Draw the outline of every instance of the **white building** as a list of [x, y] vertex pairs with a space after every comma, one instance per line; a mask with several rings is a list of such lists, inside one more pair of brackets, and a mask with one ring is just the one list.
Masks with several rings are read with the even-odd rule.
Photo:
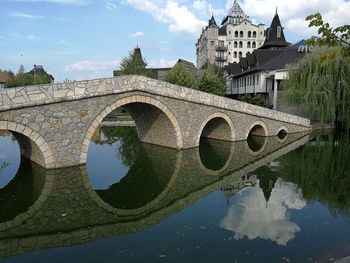
[[264, 32], [264, 24], [255, 25], [250, 21], [248, 16], [244, 12], [236, 0], [235, 0], [231, 9], [226, 17], [222, 20], [221, 27], [217, 25], [214, 17], [210, 18], [208, 25], [203, 30], [196, 44], [197, 69], [201, 69], [208, 63], [214, 64], [215, 63], [222, 67], [228, 65], [228, 63], [239, 62], [239, 58], [246, 57], [246, 53], [252, 53], [255, 49], [261, 47], [265, 39]]

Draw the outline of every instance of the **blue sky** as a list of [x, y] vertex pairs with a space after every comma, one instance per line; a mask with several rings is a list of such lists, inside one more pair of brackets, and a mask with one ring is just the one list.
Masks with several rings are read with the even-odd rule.
[[[0, 0], [0, 69], [11, 69], [16, 72], [21, 64], [25, 65], [26, 70], [30, 70], [34, 64], [40, 64], [59, 81], [88, 79], [112, 76], [112, 71], [118, 67], [120, 59], [124, 56], [138, 44], [141, 48], [149, 66], [159, 67], [172, 66], [179, 57], [195, 62], [195, 44], [202, 27], [206, 25], [207, 21], [213, 12], [218, 23], [229, 10], [234, 0], [120, 0]], [[345, 0], [314, 0], [310, 1], [300, 0], [289, 1], [281, 0], [243, 0], [238, 1], [245, 12], [256, 23], [263, 22], [268, 27], [277, 7], [288, 41], [295, 42], [312, 34], [312, 30], [307, 28], [307, 24], [304, 20], [308, 14], [319, 12], [333, 25], [347, 24], [350, 11], [350, 2]]]

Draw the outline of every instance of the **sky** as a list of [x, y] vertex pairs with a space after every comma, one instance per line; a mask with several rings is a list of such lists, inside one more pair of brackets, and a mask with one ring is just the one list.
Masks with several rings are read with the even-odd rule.
[[[213, 13], [218, 24], [228, 12], [234, 0], [0, 0], [0, 69], [10, 69], [16, 73], [22, 63], [27, 71], [32, 69], [34, 64], [41, 65], [58, 81], [91, 79], [113, 76], [113, 70], [118, 68], [121, 59], [139, 45], [149, 67], [172, 67], [179, 58], [195, 62], [195, 44], [200, 34], [202, 27], [206, 26]], [[334, 27], [340, 25], [349, 24], [350, 0], [238, 0], [239, 4], [254, 23], [265, 23], [265, 29], [269, 26], [277, 8], [288, 41], [293, 43], [317, 33], [309, 28], [305, 16], [318, 12]]]

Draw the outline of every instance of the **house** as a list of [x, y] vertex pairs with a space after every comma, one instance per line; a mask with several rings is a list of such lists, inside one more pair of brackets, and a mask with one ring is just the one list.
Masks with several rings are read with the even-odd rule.
[[223, 18], [221, 26], [218, 26], [213, 15], [207, 25], [202, 31], [200, 36], [197, 41], [196, 46], [196, 56], [197, 68], [200, 69], [204, 68], [208, 64], [216, 64], [223, 68], [230, 63], [239, 62], [239, 59], [254, 51], [256, 49], [262, 46], [265, 38], [264, 24], [254, 24], [244, 12], [237, 1], [235, 0], [227, 16]]
[[8, 78], [5, 76], [0, 76], [0, 90], [5, 88], [6, 86], [6, 82], [7, 84]]
[[42, 65], [35, 65], [35, 63], [33, 69], [26, 73], [32, 75], [33, 75], [34, 79], [34, 84], [41, 84], [41, 78], [47, 78], [48, 81], [44, 81], [46, 84], [49, 80], [50, 83], [53, 83], [55, 79], [54, 78], [53, 76], [45, 71]]
[[304, 57], [306, 53], [310, 51], [309, 47], [303, 45], [303, 41], [293, 45], [286, 41], [284, 35], [282, 26], [276, 9], [276, 13], [272, 21], [271, 26], [267, 29], [266, 36], [264, 43], [261, 47], [245, 57], [240, 59], [239, 63], [232, 63], [225, 67], [225, 72], [228, 77], [227, 86], [227, 95], [234, 98], [244, 94], [264, 94], [273, 105], [274, 109], [277, 109], [278, 104], [277, 100], [278, 92], [281, 88], [281, 83], [288, 78], [288, 74], [287, 65], [297, 63], [300, 59]]

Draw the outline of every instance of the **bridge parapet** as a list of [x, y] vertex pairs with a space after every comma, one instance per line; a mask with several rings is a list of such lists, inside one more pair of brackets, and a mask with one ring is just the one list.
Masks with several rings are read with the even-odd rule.
[[219, 108], [219, 109], [233, 111], [256, 116], [289, 123], [306, 127], [310, 127], [310, 120], [278, 111], [269, 109], [230, 99], [188, 88], [175, 85], [141, 76], [128, 75], [126, 76], [82, 81], [52, 84], [13, 88], [0, 91], [0, 112], [14, 109], [51, 104], [53, 103], [83, 99], [114, 94], [119, 94], [134, 91], [138, 91], [198, 104]]

